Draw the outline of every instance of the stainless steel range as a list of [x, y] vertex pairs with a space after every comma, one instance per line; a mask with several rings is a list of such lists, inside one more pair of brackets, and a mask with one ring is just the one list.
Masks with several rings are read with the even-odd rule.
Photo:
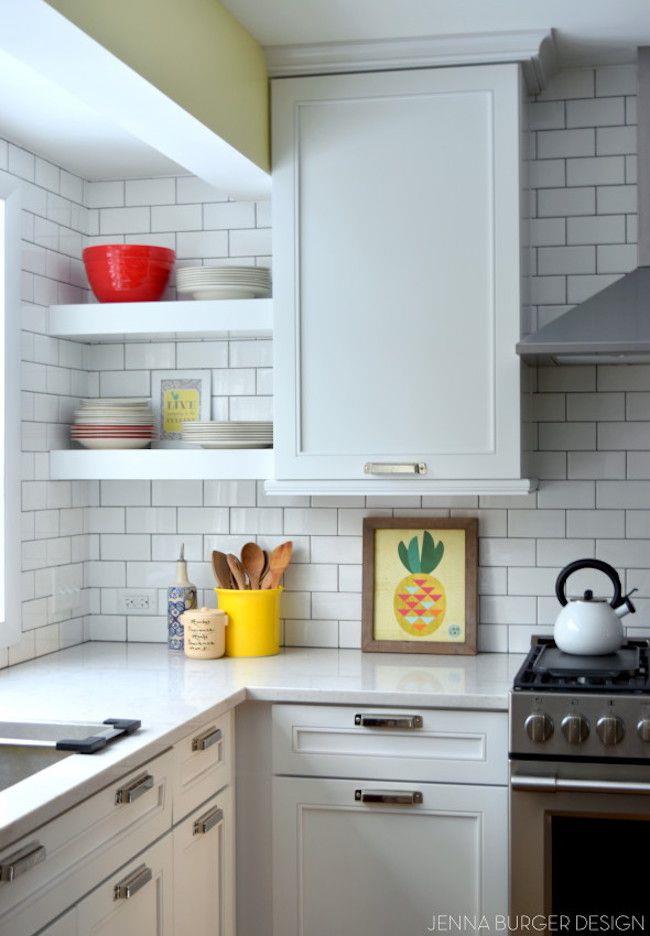
[[650, 839], [650, 653], [648, 640], [630, 640], [616, 653], [598, 657], [579, 657], [561, 653], [550, 638], [534, 638], [532, 648], [515, 679], [510, 699], [511, 914], [516, 917], [534, 917], [563, 933], [622, 931], [650, 933], [650, 900], [645, 857]]

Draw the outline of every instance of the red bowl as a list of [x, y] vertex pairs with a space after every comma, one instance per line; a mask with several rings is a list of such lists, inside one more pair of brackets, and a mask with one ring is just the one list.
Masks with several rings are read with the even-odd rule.
[[121, 244], [90, 246], [83, 250], [83, 260], [90, 285], [99, 302], [157, 301], [162, 297], [168, 282], [175, 260], [175, 251], [167, 248], [156, 246]]

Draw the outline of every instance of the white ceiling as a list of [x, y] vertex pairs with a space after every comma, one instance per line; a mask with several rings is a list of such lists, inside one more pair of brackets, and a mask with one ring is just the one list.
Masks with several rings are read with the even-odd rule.
[[179, 174], [184, 171], [177, 164], [86, 105], [78, 98], [15, 58], [0, 49], [0, 135], [61, 166], [88, 179], [130, 178]]
[[560, 66], [634, 61], [637, 45], [650, 44], [650, 0], [264, 0], [221, 0], [224, 4], [262, 45], [296, 44], [431, 36], [555, 28]]

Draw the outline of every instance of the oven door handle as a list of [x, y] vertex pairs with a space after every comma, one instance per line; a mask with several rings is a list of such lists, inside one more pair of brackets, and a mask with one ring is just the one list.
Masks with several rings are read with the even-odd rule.
[[546, 793], [562, 793], [567, 792], [574, 793], [639, 794], [650, 795], [650, 783], [630, 781], [607, 781], [582, 779], [560, 778], [553, 776], [530, 776], [521, 775], [511, 777], [511, 790], [519, 792]]

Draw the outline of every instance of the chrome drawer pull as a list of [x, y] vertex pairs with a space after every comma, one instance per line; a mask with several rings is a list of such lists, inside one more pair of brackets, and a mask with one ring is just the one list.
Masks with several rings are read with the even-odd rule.
[[418, 805], [423, 803], [423, 794], [419, 791], [381, 791], [357, 789], [355, 792], [355, 801], [363, 803], [374, 804], [399, 805], [409, 806]]
[[222, 740], [222, 730], [215, 727], [211, 727], [206, 731], [192, 739], [191, 746], [192, 751], [202, 751], [219, 742]]
[[219, 807], [215, 807], [202, 816], [195, 820], [193, 826], [193, 835], [204, 834], [222, 822], [224, 817], [223, 810]]
[[428, 469], [426, 463], [395, 463], [369, 462], [364, 464], [363, 468], [364, 474], [383, 475], [422, 475], [426, 474]]
[[416, 715], [401, 715], [397, 714], [373, 715], [360, 713], [355, 715], [354, 721], [355, 725], [371, 728], [377, 728], [400, 729], [408, 730], [419, 729], [423, 727], [423, 720], [422, 716]]
[[115, 798], [116, 804], [126, 804], [131, 803], [137, 799], [154, 786], [154, 777], [147, 772], [139, 775], [128, 784], [118, 789]]
[[0, 864], [0, 882], [11, 882], [17, 877], [46, 860], [46, 848], [37, 841], [29, 843], [19, 850], [7, 856]]
[[127, 900], [133, 896], [153, 879], [152, 869], [142, 864], [114, 886], [114, 900], [126, 899]]

